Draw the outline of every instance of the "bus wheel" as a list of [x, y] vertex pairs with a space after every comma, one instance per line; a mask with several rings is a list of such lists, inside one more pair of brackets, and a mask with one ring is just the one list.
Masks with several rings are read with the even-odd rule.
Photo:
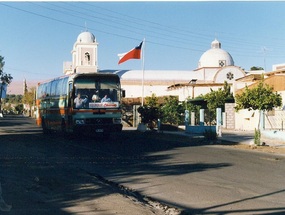
[[65, 138], [69, 138], [69, 135], [66, 130], [66, 126], [65, 119], [62, 119], [61, 126], [61, 131], [63, 135]]
[[45, 134], [49, 134], [50, 132], [51, 131], [47, 128], [46, 123], [44, 118], [42, 118], [42, 125], [43, 133]]

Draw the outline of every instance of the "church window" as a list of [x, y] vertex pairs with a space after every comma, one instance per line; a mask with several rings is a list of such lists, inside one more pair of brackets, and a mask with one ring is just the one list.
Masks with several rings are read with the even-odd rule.
[[234, 78], [234, 74], [232, 72], [228, 72], [227, 75], [226, 75], [228, 80], [232, 80]]
[[224, 60], [219, 60], [219, 66], [222, 67], [226, 66], [226, 61]]

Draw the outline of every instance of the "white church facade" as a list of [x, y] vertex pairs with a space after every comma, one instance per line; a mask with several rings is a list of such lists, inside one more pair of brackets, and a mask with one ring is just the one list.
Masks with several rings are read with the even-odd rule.
[[234, 61], [231, 55], [221, 48], [221, 43], [215, 39], [211, 44], [210, 49], [203, 53], [199, 60], [197, 69], [191, 71], [185, 70], [110, 70], [99, 70], [98, 65], [98, 44], [95, 37], [91, 32], [86, 31], [79, 34], [71, 52], [72, 56], [72, 62], [64, 62], [64, 73], [67, 74], [71, 73], [106, 72], [110, 72], [118, 74], [121, 79], [122, 87], [126, 92], [126, 98], [134, 98], [151, 96], [153, 93], [157, 96], [165, 96], [170, 95], [179, 96], [179, 100], [183, 101], [188, 98], [192, 98], [210, 92], [210, 89], [216, 90], [222, 87], [226, 80], [232, 87], [235, 80], [246, 76], [246, 72], [239, 67], [234, 65]]

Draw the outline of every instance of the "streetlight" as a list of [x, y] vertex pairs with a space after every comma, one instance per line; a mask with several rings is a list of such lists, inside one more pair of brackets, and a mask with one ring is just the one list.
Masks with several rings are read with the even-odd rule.
[[192, 87], [192, 99], [194, 99], [194, 90], [197, 80], [198, 79], [192, 79], [189, 83]]

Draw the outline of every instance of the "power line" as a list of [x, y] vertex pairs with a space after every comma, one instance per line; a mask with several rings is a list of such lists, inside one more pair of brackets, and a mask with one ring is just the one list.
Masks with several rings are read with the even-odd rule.
[[[195, 38], [203, 38], [204, 40], [210, 38], [209, 34], [203, 34], [191, 31], [174, 26], [169, 26], [135, 17], [107, 9], [90, 3], [83, 2], [77, 3], [76, 7], [73, 3], [61, 3], [66, 5], [62, 7], [60, 3], [53, 4], [55, 3], [31, 3], [46, 10], [55, 12], [59, 14], [64, 14], [63, 18], [72, 17], [78, 19], [86, 20], [98, 25], [99, 24], [105, 27], [107, 26], [114, 30], [102, 30], [102, 28], [88, 28], [91, 30], [105, 34], [137, 41], [144, 37], [148, 37], [148, 43], [166, 47], [198, 52], [203, 52], [206, 51], [199, 48], [188, 48], [189, 44], [193, 43], [193, 45], [198, 46], [201, 44], [205, 45], [204, 41], [196, 41]], [[228, 33], [218, 33], [223, 35], [223, 43], [226, 43], [228, 48], [232, 49], [232, 53], [234, 53], [238, 56], [257, 56], [256, 52], [261, 45], [258, 42], [245, 40]], [[23, 9], [1, 2], [0, 4], [7, 7], [36, 16], [82, 29], [84, 26], [52, 16], [45, 15], [32, 11]], [[119, 30], [123, 30], [125, 32], [131, 32], [133, 35], [127, 35], [120, 33], [113, 33]], [[279, 50], [282, 54], [275, 54], [275, 56], [283, 56], [283, 49], [274, 47], [275, 50]], [[166, 40], [174, 43], [168, 43], [160, 42]], [[95, 9], [100, 9], [100, 12], [93, 10]], [[46, 6], [47, 5], [53, 6], [53, 8]], [[137, 37], [131, 36], [137, 34]], [[176, 44], [184, 44], [182, 46]], [[88, 8], [82, 6], [88, 6]]]

